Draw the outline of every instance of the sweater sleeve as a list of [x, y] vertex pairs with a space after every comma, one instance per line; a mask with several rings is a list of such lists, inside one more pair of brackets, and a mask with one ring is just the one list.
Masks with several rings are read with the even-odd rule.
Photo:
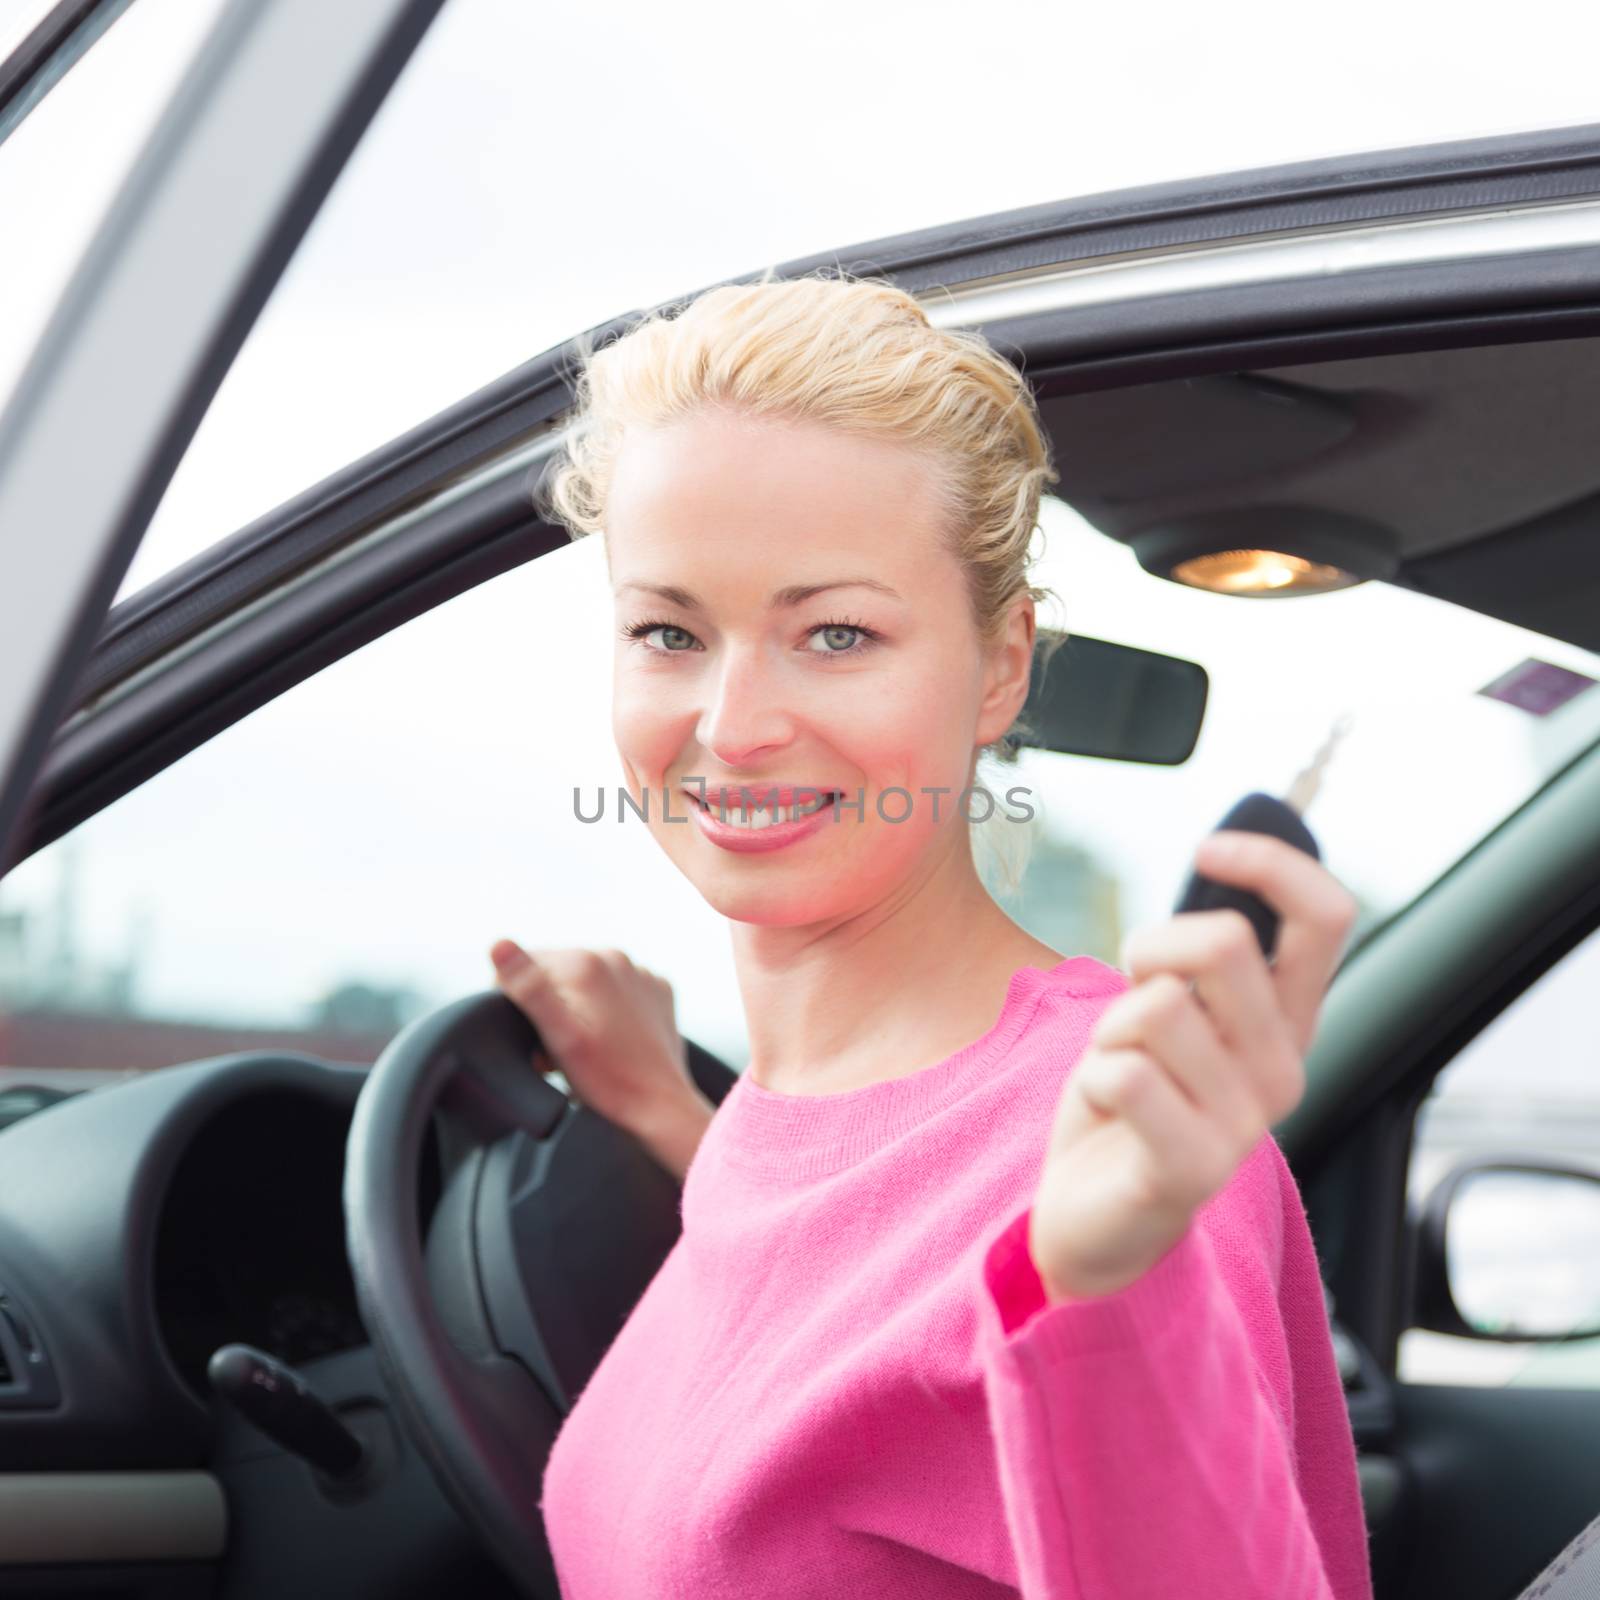
[[983, 1253], [979, 1309], [980, 1352], [1001, 1490], [1024, 1600], [1168, 1600], [1353, 1600], [1359, 1589], [1334, 1590], [1296, 1476], [1293, 1440], [1268, 1374], [1271, 1349], [1282, 1348], [1282, 1325], [1271, 1292], [1232, 1287], [1218, 1260], [1205, 1207], [1176, 1245], [1139, 1279], [1110, 1295], [1050, 1304], [1028, 1251], [1029, 1209], [1016, 1214]]

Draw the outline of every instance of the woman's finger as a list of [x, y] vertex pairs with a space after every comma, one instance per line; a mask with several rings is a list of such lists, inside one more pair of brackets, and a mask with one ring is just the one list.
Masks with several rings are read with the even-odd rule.
[[496, 970], [496, 980], [503, 993], [533, 1022], [545, 1053], [558, 1068], [564, 1052], [570, 1050], [573, 1042], [570, 1013], [549, 975], [535, 958], [510, 939], [501, 939], [492, 946], [489, 953]]
[[1163, 972], [1194, 981], [1196, 1000], [1206, 1011], [1225, 1049], [1244, 1066], [1246, 1083], [1268, 1122], [1283, 1114], [1290, 1087], [1286, 1076], [1297, 1058], [1277, 992], [1250, 922], [1236, 909], [1184, 913], [1130, 935], [1124, 943], [1124, 961], [1137, 983]]
[[1280, 926], [1270, 973], [1280, 1004], [1302, 1055], [1310, 1048], [1322, 1002], [1336, 970], [1359, 909], [1354, 898], [1322, 863], [1280, 839], [1237, 830], [1225, 830], [1210, 836], [1197, 853], [1197, 864], [1208, 877], [1252, 890], [1281, 914]]
[[1194, 1105], [1242, 1149], [1248, 1149], [1263, 1130], [1260, 1110], [1249, 1082], [1226, 1050], [1208, 1013], [1191, 992], [1183, 977], [1164, 971], [1139, 984], [1105, 1008], [1090, 1038], [1099, 1048], [1138, 1048], [1158, 1058]]
[[1096, 1048], [1083, 1059], [1071, 1078], [1088, 1104], [1104, 1115], [1120, 1118], [1137, 1134], [1143, 1149], [1140, 1177], [1146, 1200], [1155, 1204], [1196, 1208], [1226, 1182], [1235, 1164], [1218, 1133], [1158, 1061], [1142, 1050]]

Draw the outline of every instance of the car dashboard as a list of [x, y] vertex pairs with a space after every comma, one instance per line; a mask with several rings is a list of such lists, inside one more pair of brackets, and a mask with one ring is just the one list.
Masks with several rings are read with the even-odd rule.
[[157, 1327], [168, 1357], [189, 1387], [209, 1399], [206, 1365], [215, 1349], [233, 1342], [249, 1344], [293, 1365], [366, 1344], [344, 1245], [340, 1194], [349, 1114], [338, 1104], [292, 1092], [257, 1093], [218, 1112], [184, 1153], [166, 1187], [156, 1231], [152, 1286]]
[[[0, 1131], [0, 1593], [187, 1596], [511, 1594], [402, 1431], [360, 1318], [346, 1250], [342, 1194], [346, 1137], [366, 1069], [290, 1054], [250, 1052], [167, 1068], [47, 1104]], [[211, 1391], [206, 1364], [221, 1345], [246, 1343], [283, 1361], [369, 1442], [380, 1467], [359, 1497], [340, 1492]], [[417, 1204], [425, 1220], [437, 1197], [437, 1164], [426, 1167]]]

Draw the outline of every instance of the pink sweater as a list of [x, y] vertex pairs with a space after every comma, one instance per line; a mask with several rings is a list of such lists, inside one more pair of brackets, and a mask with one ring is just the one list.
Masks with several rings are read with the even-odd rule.
[[776, 1094], [741, 1076], [711, 1121], [683, 1185], [682, 1234], [566, 1419], [547, 1465], [541, 1503], [565, 1600], [798, 1600], [870, 1595], [875, 1600], [1046, 1600], [1368, 1600], [1372, 1590], [1355, 1455], [1303, 1205], [1276, 1141], [1267, 1134], [1173, 1249], [1132, 1285], [1096, 1299], [1048, 1305], [1026, 1250], [1028, 1212], [1061, 1088], [1101, 1010], [1130, 980], [1091, 956], [1014, 973], [1000, 1018], [984, 1037], [931, 1068], [841, 1094]]

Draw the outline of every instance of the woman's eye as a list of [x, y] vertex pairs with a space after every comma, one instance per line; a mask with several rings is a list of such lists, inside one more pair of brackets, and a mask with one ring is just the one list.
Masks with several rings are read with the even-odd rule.
[[810, 635], [810, 646], [817, 653], [845, 654], [857, 646], [857, 642], [865, 638], [864, 630], [856, 625], [824, 625]]
[[673, 625], [658, 625], [648, 630], [645, 637], [656, 648], [668, 653], [674, 653], [691, 649], [694, 643], [694, 637], [686, 630]]

